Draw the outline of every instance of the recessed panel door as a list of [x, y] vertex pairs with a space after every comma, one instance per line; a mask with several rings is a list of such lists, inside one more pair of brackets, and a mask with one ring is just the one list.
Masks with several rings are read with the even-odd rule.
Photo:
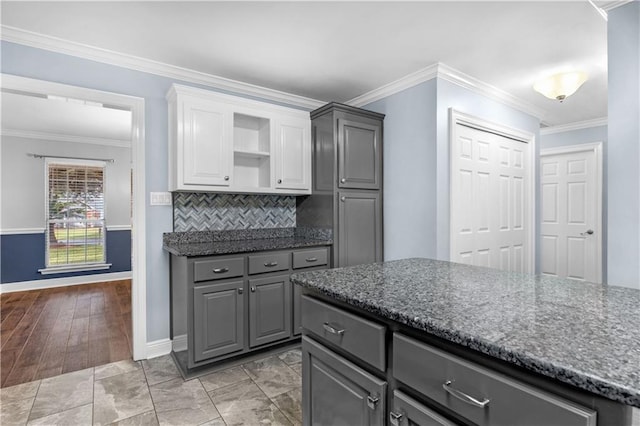
[[597, 182], [597, 167], [595, 150], [591, 148], [572, 152], [561, 153], [545, 152], [541, 153], [540, 167], [541, 173], [541, 274], [595, 282], [601, 282], [600, 257], [601, 226], [599, 222], [600, 198]]
[[379, 189], [381, 177], [381, 163], [380, 142], [381, 126], [338, 119], [338, 187], [356, 189]]
[[244, 281], [239, 281], [194, 287], [193, 291], [194, 317], [194, 358], [196, 362], [242, 350], [244, 346]]
[[310, 135], [310, 124], [308, 120], [287, 120], [281, 119], [277, 121], [276, 128], [275, 157], [275, 188], [280, 189], [295, 189], [310, 190], [311, 186], [311, 158]]
[[380, 205], [380, 194], [376, 191], [339, 191], [338, 196], [338, 244], [334, 247], [338, 252], [338, 267], [343, 267], [382, 261], [382, 222]]
[[230, 141], [230, 134], [232, 126], [232, 117], [229, 107], [213, 102], [196, 99], [186, 99], [183, 104], [184, 119], [182, 119], [184, 140], [183, 149], [183, 183], [189, 185], [206, 185], [229, 186], [232, 180], [233, 153]]
[[252, 347], [291, 337], [292, 319], [292, 290], [288, 274], [272, 277], [249, 280], [250, 292], [249, 302], [250, 306], [250, 332], [249, 340]]

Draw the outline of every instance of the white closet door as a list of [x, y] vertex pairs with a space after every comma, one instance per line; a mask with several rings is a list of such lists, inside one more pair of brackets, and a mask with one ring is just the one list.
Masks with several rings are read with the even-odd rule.
[[533, 272], [529, 254], [531, 249], [530, 234], [531, 219], [530, 214], [531, 196], [529, 188], [529, 166], [530, 144], [455, 123], [451, 155], [451, 261], [518, 272]]

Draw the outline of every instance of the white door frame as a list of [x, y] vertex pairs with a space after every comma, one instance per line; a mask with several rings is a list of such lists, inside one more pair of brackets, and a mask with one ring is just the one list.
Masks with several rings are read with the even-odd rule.
[[146, 249], [145, 208], [145, 133], [144, 118], [145, 106], [143, 98], [79, 87], [7, 74], [1, 74], [1, 83], [3, 88], [45, 95], [54, 95], [79, 99], [123, 107], [132, 110], [131, 154], [133, 181], [133, 199], [131, 235], [132, 239], [132, 306], [133, 360], [146, 359], [147, 334], [146, 329]]
[[[536, 226], [536, 159], [536, 141], [535, 134], [525, 131], [516, 129], [493, 122], [450, 108], [449, 115], [449, 182], [453, 182], [453, 175], [454, 171], [452, 165], [453, 158], [452, 153], [453, 145], [457, 137], [457, 130], [456, 125], [463, 125], [483, 131], [492, 133], [518, 141], [529, 144], [531, 149], [528, 162], [526, 163], [527, 171], [527, 175], [529, 182], [528, 187], [530, 198], [528, 227], [529, 231], [527, 234], [529, 253], [526, 260], [527, 264], [526, 270], [535, 273], [535, 258], [537, 227]], [[450, 190], [449, 205], [449, 224], [451, 224], [453, 216], [452, 201], [453, 190]], [[449, 240], [453, 242], [454, 234], [453, 227], [449, 225]], [[454, 256], [454, 250], [450, 242], [449, 256], [451, 260]]]
[[540, 157], [574, 153], [591, 151], [595, 153], [596, 173], [596, 202], [597, 206], [596, 211], [596, 226], [598, 226], [598, 232], [596, 232], [596, 241], [597, 251], [596, 256], [597, 260], [596, 267], [596, 274], [599, 278], [599, 282], [603, 282], [602, 270], [603, 258], [602, 252], [603, 248], [603, 219], [602, 217], [603, 205], [603, 144], [600, 140], [599, 142], [572, 145], [554, 148], [540, 149]]

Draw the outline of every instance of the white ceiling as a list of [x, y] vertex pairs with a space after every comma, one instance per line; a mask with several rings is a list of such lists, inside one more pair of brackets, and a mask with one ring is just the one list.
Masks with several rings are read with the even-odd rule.
[[[319, 100], [344, 102], [438, 62], [494, 86], [546, 111], [543, 121], [551, 126], [600, 118], [607, 116], [607, 23], [586, 0], [529, 2], [512, 1], [368, 2], [130, 2], [2, 2], [2, 24], [60, 38]], [[588, 73], [589, 79], [579, 91], [562, 103], [546, 99], [532, 89], [533, 82], [542, 75], [565, 69], [581, 69]]]

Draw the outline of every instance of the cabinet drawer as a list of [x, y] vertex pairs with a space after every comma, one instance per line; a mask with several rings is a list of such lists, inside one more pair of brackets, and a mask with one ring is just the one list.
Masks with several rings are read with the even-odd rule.
[[194, 262], [194, 282], [237, 277], [244, 275], [244, 257], [237, 257], [239, 258], [217, 259], [197, 261]]
[[445, 407], [479, 425], [596, 425], [596, 412], [544, 391], [537, 389], [506, 376], [444, 352], [411, 338], [395, 333], [393, 337], [393, 373], [397, 379]]
[[326, 265], [328, 260], [327, 257], [327, 251], [326, 247], [321, 249], [307, 250], [293, 251], [293, 269], [297, 269], [309, 267], [316, 266]]
[[366, 320], [307, 296], [302, 296], [302, 324], [303, 328], [352, 354], [381, 371], [385, 371], [386, 364], [385, 337], [385, 326]]
[[287, 270], [290, 268], [290, 254], [287, 252], [281, 252], [270, 254], [249, 256], [249, 274], [255, 274], [278, 271]]
[[400, 391], [394, 389], [392, 407], [389, 416], [389, 424], [392, 426], [418, 425], [423, 426], [455, 426], [455, 423], [448, 420], [419, 402]]

